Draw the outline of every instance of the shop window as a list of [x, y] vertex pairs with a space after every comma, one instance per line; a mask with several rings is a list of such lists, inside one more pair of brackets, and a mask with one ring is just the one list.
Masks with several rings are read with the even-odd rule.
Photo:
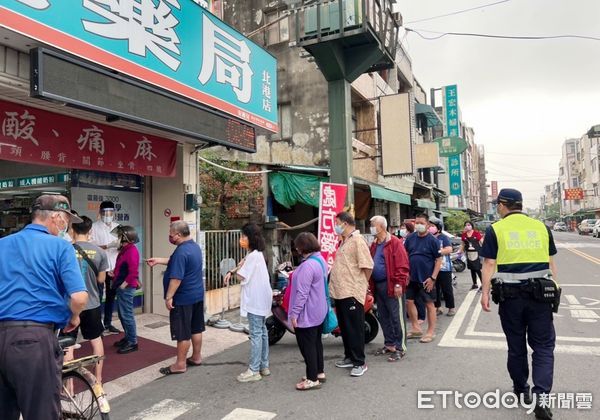
[[273, 45], [282, 42], [289, 41], [289, 19], [287, 10], [278, 10], [266, 13], [265, 12], [266, 20], [266, 24], [273, 23], [265, 30], [265, 41], [266, 45]]

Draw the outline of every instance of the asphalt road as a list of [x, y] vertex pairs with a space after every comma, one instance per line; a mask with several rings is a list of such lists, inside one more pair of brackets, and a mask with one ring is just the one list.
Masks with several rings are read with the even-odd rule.
[[[408, 356], [400, 362], [390, 363], [384, 358], [368, 355], [368, 371], [362, 378], [350, 378], [348, 370], [335, 368], [334, 363], [342, 354], [341, 339], [330, 338], [324, 341], [328, 382], [319, 390], [298, 393], [293, 386], [304, 373], [304, 366], [293, 336], [287, 334], [280, 343], [271, 348], [271, 364], [272, 376], [256, 383], [239, 384], [234, 377], [246, 368], [249, 345], [243, 344], [206, 360], [204, 366], [189, 369], [186, 374], [162, 378], [111, 401], [113, 419], [282, 419], [311, 418], [340, 419], [376, 419], [404, 417], [418, 419], [521, 419], [534, 418], [523, 408], [466, 408], [461, 398], [462, 409], [455, 407], [454, 396], [450, 397], [446, 408], [442, 408], [442, 396], [438, 393], [428, 402], [436, 408], [418, 408], [418, 391], [440, 391], [477, 392], [481, 395], [498, 390], [500, 394], [511, 390], [512, 385], [506, 370], [506, 349], [496, 309], [489, 313], [480, 312], [479, 294], [470, 290], [470, 275], [466, 272], [460, 274], [456, 291], [458, 312], [455, 318], [440, 317], [435, 341], [429, 345], [409, 341]], [[555, 408], [555, 419], [600, 419], [600, 328], [600, 239], [569, 233], [556, 233], [558, 278], [563, 288], [562, 306], [555, 318], [557, 337], [554, 390], [558, 402], [569, 408]], [[382, 334], [366, 348], [369, 355], [382, 345]], [[576, 398], [588, 399], [591, 392], [591, 409], [582, 409], [585, 405]]]

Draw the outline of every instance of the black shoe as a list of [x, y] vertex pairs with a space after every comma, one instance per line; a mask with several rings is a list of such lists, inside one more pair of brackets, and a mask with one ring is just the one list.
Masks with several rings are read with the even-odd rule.
[[530, 406], [533, 402], [533, 400], [531, 395], [529, 391], [525, 392], [516, 392], [516, 394], [519, 399], [519, 403], [521, 403], [521, 402], [525, 405]]
[[553, 416], [552, 412], [551, 412], [550, 408], [546, 407], [542, 407], [538, 405], [537, 404], [534, 410], [535, 417], [536, 419], [545, 420], [552, 420]]
[[122, 338], [122, 339], [117, 341], [112, 345], [115, 347], [119, 348], [124, 346], [129, 343], [128, 342], [126, 338]]
[[130, 353], [136, 351], [138, 351], [138, 346], [137, 342], [136, 344], [127, 343], [127, 344], [119, 348], [117, 351], [118, 354], [125, 354]]
[[479, 289], [478, 288], [478, 286], [474, 284], [473, 286], [472, 284], [471, 290]]
[[104, 332], [105, 335], [112, 334], [116, 334], [121, 333], [121, 331], [112, 325], [109, 325], [105, 327]]

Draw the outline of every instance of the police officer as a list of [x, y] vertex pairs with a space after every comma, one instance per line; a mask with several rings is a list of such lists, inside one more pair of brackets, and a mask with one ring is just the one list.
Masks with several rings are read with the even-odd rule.
[[494, 301], [499, 301], [499, 315], [508, 346], [508, 356], [507, 367], [513, 383], [514, 392], [527, 404], [531, 404], [527, 341], [533, 349], [532, 366], [533, 393], [536, 398], [535, 414], [537, 419], [552, 419], [552, 412], [539, 396], [551, 392], [553, 379], [555, 336], [552, 312], [552, 304], [534, 299], [533, 286], [541, 279], [547, 279], [557, 270], [552, 258], [557, 252], [551, 232], [543, 223], [529, 217], [522, 212], [522, 194], [514, 189], [501, 189], [496, 201], [498, 214], [503, 218], [487, 228], [484, 243], [480, 253], [484, 258], [481, 305], [484, 311], [490, 312], [490, 289], [493, 283], [493, 293]]

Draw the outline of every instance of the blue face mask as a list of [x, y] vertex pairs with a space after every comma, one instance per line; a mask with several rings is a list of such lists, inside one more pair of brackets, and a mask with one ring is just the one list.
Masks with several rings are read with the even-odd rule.
[[344, 227], [339, 225], [335, 225], [334, 228], [335, 233], [338, 235], [342, 235], [343, 231], [344, 231]]

